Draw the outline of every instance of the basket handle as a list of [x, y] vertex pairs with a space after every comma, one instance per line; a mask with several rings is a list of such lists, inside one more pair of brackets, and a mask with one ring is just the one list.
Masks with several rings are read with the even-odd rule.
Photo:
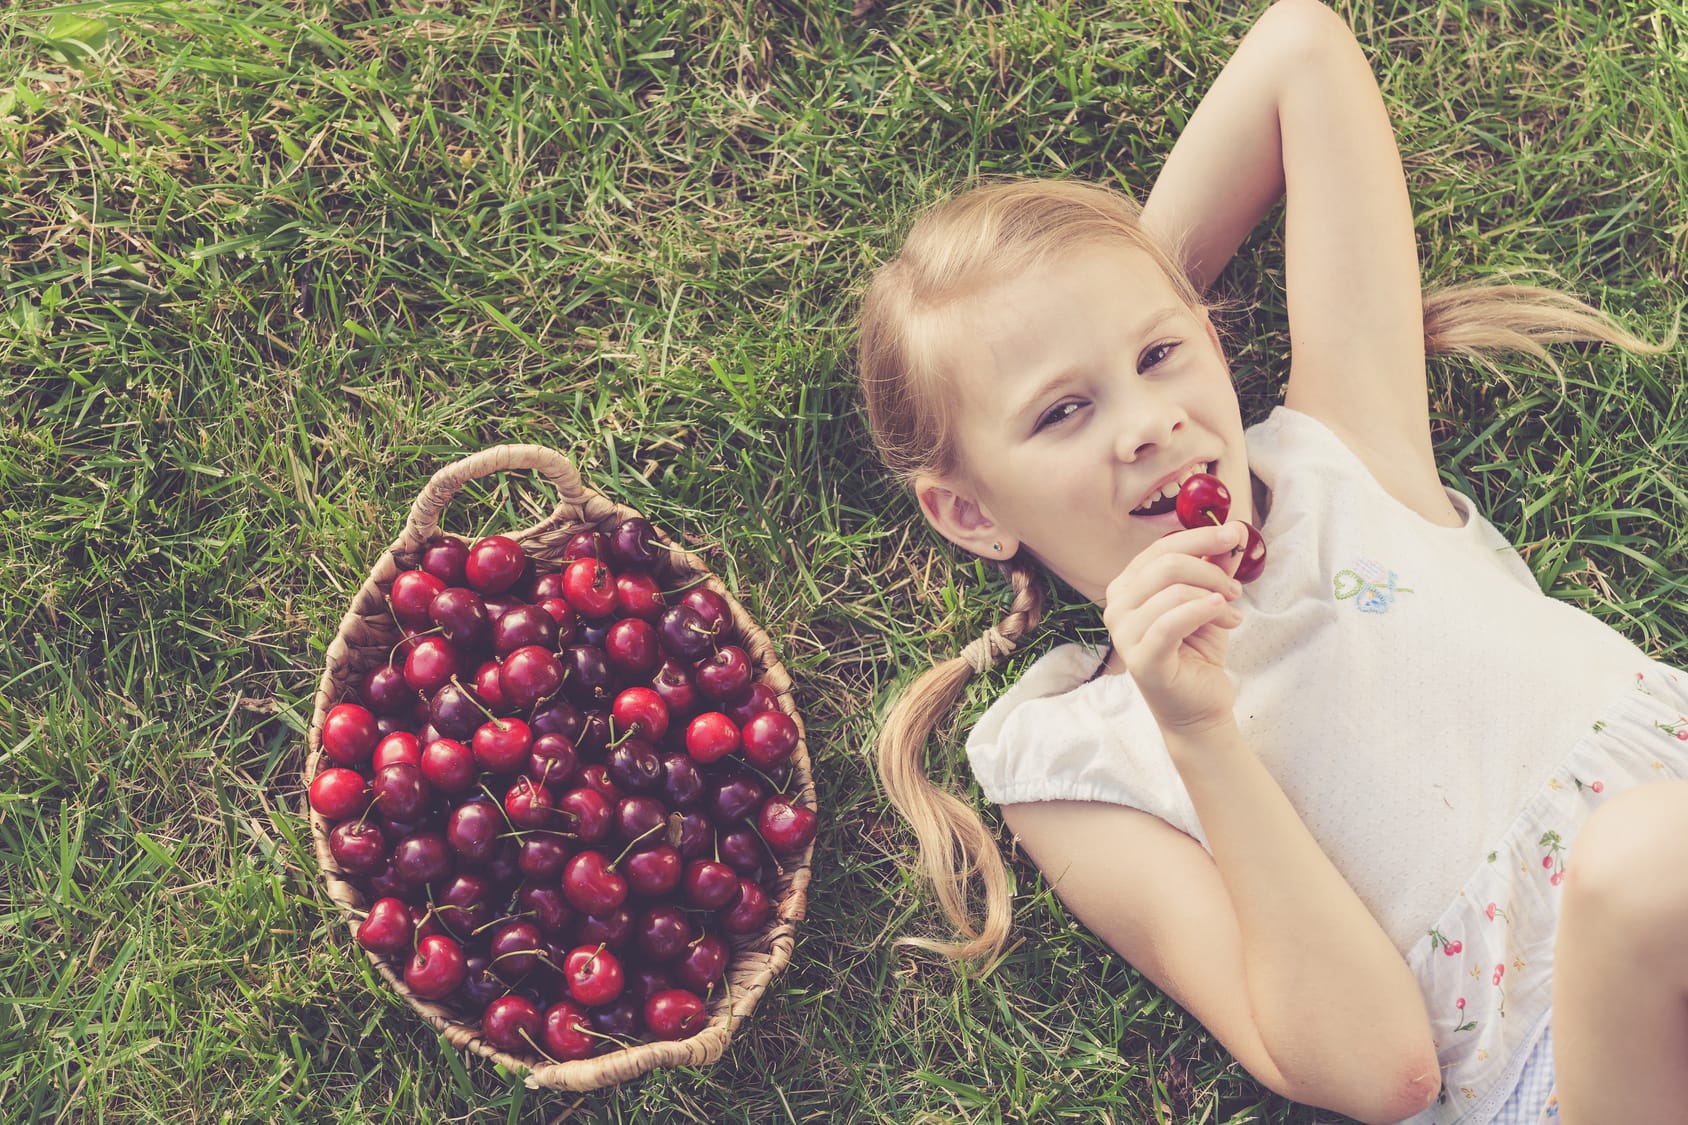
[[558, 491], [562, 504], [577, 508], [585, 522], [597, 522], [615, 510], [614, 502], [585, 485], [577, 469], [567, 456], [549, 447], [533, 444], [506, 444], [487, 448], [444, 466], [434, 474], [413, 503], [399, 545], [415, 549], [438, 533], [438, 519], [443, 510], [468, 481], [510, 470], [535, 470], [547, 478]]

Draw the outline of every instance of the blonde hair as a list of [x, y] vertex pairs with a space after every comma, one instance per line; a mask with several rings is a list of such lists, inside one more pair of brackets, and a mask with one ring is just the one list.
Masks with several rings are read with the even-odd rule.
[[[872, 435], [884, 464], [907, 485], [923, 474], [945, 477], [959, 469], [943, 343], [970, 299], [1079, 247], [1110, 243], [1144, 251], [1191, 310], [1205, 308], [1174, 256], [1143, 229], [1139, 205], [1119, 191], [1074, 181], [1008, 180], [978, 186], [930, 209], [913, 225], [898, 255], [875, 272], [859, 310], [858, 373]], [[1001, 564], [1013, 590], [1012, 606], [999, 624], [958, 656], [933, 665], [901, 693], [880, 732], [877, 767], [888, 798], [915, 831], [921, 867], [960, 941], [902, 938], [900, 942], [970, 961], [999, 952], [1011, 926], [1011, 896], [1007, 870], [992, 833], [975, 807], [930, 781], [924, 769], [925, 749], [937, 725], [947, 720], [970, 677], [989, 668], [1035, 627], [1043, 611], [1042, 577], [1035, 564], [1018, 558]], [[1610, 317], [1573, 297], [1539, 287], [1477, 283], [1426, 292], [1423, 302], [1426, 353], [1455, 353], [1487, 363], [1485, 353], [1495, 350], [1525, 351], [1558, 368], [1542, 345], [1570, 341], [1598, 341], [1649, 354], [1668, 349], [1676, 336], [1657, 346], [1628, 333]], [[982, 915], [977, 922], [968, 900], [973, 879], [983, 892]]]

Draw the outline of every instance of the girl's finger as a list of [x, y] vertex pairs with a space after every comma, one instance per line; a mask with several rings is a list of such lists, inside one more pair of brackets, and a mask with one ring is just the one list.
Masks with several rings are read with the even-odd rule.
[[[1246, 541], [1246, 531], [1240, 521], [1224, 525], [1176, 531], [1168, 534], [1145, 548], [1105, 588], [1102, 604], [1104, 608], [1125, 598], [1129, 601], [1129, 591], [1155, 568], [1183, 560], [1208, 565], [1218, 572], [1224, 569], [1210, 560], [1227, 558]], [[1168, 577], [1147, 585], [1167, 585], [1174, 577]], [[1193, 572], [1178, 571], [1175, 576]]]
[[1135, 668], [1147, 664], [1165, 664], [1176, 659], [1177, 650], [1189, 636], [1204, 625], [1215, 623], [1230, 609], [1223, 596], [1213, 593], [1205, 593], [1162, 614], [1145, 630], [1126, 662]]
[[1216, 595], [1216, 591], [1203, 587], [1186, 584], [1176, 584], [1157, 591], [1141, 605], [1133, 609], [1121, 611], [1113, 620], [1104, 613], [1104, 620], [1115, 643], [1123, 652], [1137, 645], [1148, 630], [1170, 613], [1185, 605]]

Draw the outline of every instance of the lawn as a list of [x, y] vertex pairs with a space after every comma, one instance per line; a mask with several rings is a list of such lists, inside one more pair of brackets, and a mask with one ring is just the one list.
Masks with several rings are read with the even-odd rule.
[[[1258, 7], [1205, 3], [842, 3], [115, 0], [55, 8], [25, 0], [1, 17], [0, 198], [0, 638], [0, 1103], [8, 1120], [76, 1121], [1309, 1122], [1324, 1119], [1261, 1090], [1182, 1012], [1071, 921], [1028, 865], [1019, 864], [1015, 945], [987, 975], [894, 948], [898, 935], [939, 933], [934, 907], [907, 871], [913, 844], [878, 790], [869, 752], [889, 695], [906, 676], [979, 634], [1007, 604], [1000, 579], [941, 545], [876, 465], [852, 387], [851, 302], [912, 211], [980, 172], [1090, 177], [1146, 194], [1161, 158]], [[300, 802], [305, 733], [326, 649], [351, 596], [436, 468], [506, 440], [563, 450], [590, 480], [700, 550], [770, 633], [797, 682], [825, 818], [796, 958], [718, 1063], [587, 1095], [545, 1093], [449, 1049], [376, 979], [320, 887]], [[1340, 4], [1373, 61], [1401, 136], [1428, 281], [1528, 275], [1578, 292], [1656, 339], [1680, 311], [1688, 224], [1688, 12], [1681, 4], [1447, 2]], [[1681, 348], [1659, 359], [1562, 349], [1562, 378], [1532, 363], [1431, 364], [1435, 432], [1447, 482], [1473, 494], [1553, 593], [1609, 621], [1659, 659], [1688, 663], [1688, 390]], [[1278, 233], [1269, 221], [1220, 282], [1226, 330], [1251, 421], [1277, 400], [1287, 345]], [[515, 474], [464, 490], [444, 522], [463, 534], [526, 525], [554, 503], [539, 478]], [[1097, 629], [1094, 615], [1068, 603], [1049, 617], [1044, 638]], [[970, 688], [964, 721], [1045, 643]], [[967, 785], [954, 739], [934, 748], [934, 770]]]

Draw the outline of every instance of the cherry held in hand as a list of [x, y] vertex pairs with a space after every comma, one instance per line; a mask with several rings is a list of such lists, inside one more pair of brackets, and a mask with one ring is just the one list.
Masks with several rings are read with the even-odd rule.
[[[1175, 501], [1176, 514], [1185, 528], [1192, 529], [1223, 524], [1230, 512], [1231, 500], [1228, 488], [1215, 475], [1198, 473], [1191, 476], [1181, 487]], [[1239, 549], [1243, 557], [1233, 575], [1239, 583], [1249, 583], [1263, 572], [1266, 556], [1265, 542], [1258, 529], [1248, 524], [1246, 543]]]

